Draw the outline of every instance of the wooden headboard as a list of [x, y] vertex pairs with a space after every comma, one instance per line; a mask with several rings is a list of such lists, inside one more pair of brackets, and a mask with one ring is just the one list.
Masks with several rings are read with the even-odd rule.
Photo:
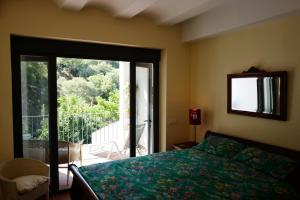
[[[213, 132], [208, 130], [205, 135], [205, 139], [206, 138], [211, 135], [219, 136], [231, 139], [247, 145], [247, 146], [256, 147], [265, 151], [281, 155], [283, 155], [292, 159], [297, 160], [300, 162], [300, 151], [293, 150], [285, 148], [272, 145], [266, 144], [259, 142], [253, 141], [232, 136], [221, 133]], [[286, 181], [293, 185], [296, 189], [296, 190], [300, 192], [300, 164], [299, 165], [295, 171], [289, 175], [286, 179]]]

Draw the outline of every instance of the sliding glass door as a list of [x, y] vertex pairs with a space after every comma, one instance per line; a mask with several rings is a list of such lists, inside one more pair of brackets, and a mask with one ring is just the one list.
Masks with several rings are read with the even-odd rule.
[[152, 72], [153, 64], [151, 63], [136, 63], [136, 134], [136, 156], [147, 155], [153, 153], [154, 146], [153, 145], [154, 141], [153, 140], [153, 129], [152, 125], [153, 121], [153, 76]]
[[22, 112], [21, 116], [22, 120], [22, 133], [23, 147], [22, 145], [23, 152], [23, 156], [27, 158], [32, 158], [49, 164], [49, 118], [48, 86], [48, 57], [21, 55], [20, 58], [21, 84], [21, 102]]
[[129, 82], [130, 78], [129, 73], [129, 62], [92, 59], [57, 57], [57, 88], [58, 138], [58, 152], [59, 182], [60, 189], [69, 188], [73, 178], [69, 175], [68, 164], [74, 163], [79, 166], [92, 164], [128, 158], [130, 150], [129, 117], [129, 99]]
[[[132, 157], [147, 155], [158, 151], [158, 62], [157, 58], [150, 62], [148, 57], [139, 51], [128, 48], [103, 45], [95, 46], [87, 43], [61, 42], [49, 40], [44, 40], [14, 36], [12, 40], [12, 61], [14, 108], [14, 139], [15, 157], [25, 157], [40, 160], [50, 166], [51, 188], [52, 192], [69, 188], [72, 182], [72, 177], [69, 172], [68, 165], [74, 163], [79, 166], [87, 165]], [[137, 60], [131, 58], [129, 52], [137, 54]], [[81, 49], [92, 49], [89, 54]], [[110, 54], [106, 55], [107, 50]]]
[[50, 132], [55, 132], [55, 128], [51, 128], [50, 124], [53, 123], [53, 107], [57, 106], [50, 103], [52, 98], [50, 98], [51, 94], [49, 85], [51, 84], [50, 72], [54, 69], [49, 66], [53, 65], [50, 56], [45, 56], [30, 54], [23, 54], [14, 54], [13, 67], [12, 71], [13, 73], [13, 86], [14, 126], [14, 149], [15, 157], [23, 157], [38, 160], [43, 162], [50, 166], [50, 174], [51, 178], [50, 180], [51, 190], [56, 183], [55, 162], [55, 148], [56, 140]]

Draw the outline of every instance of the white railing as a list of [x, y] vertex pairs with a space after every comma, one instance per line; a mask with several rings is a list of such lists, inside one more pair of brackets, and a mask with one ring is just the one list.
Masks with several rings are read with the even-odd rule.
[[112, 123], [92, 133], [92, 144], [99, 144], [112, 141], [116, 141], [120, 139], [121, 128], [120, 127], [120, 121], [118, 121], [113, 123]]
[[[64, 115], [58, 116], [58, 139], [62, 141], [75, 142], [81, 141], [83, 140], [85, 144], [89, 144], [93, 143], [98, 144], [120, 139], [122, 133], [119, 121], [113, 122], [115, 121], [104, 119], [106, 120], [101, 120], [100, 114], [90, 113], [85, 113], [81, 114], [71, 115], [68, 116]], [[43, 140], [48, 139], [48, 125], [49, 115], [40, 115], [38, 116], [22, 116], [23, 132], [23, 138], [26, 139]]]

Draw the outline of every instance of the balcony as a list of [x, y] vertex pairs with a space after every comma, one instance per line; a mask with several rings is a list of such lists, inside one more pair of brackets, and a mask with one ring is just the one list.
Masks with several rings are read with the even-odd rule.
[[[58, 161], [60, 176], [60, 185], [67, 185], [64, 180], [69, 178], [65, 167], [72, 162], [79, 165], [87, 165], [125, 158], [129, 157], [129, 133], [130, 89], [132, 89], [130, 79], [130, 62], [123, 61], [72, 58], [56, 57], [56, 70], [57, 102], [56, 107], [58, 115], [57, 122], [57, 132], [58, 144]], [[53, 102], [49, 102], [49, 63], [44, 57], [36, 56], [21, 55], [21, 83], [22, 133], [23, 141], [22, 146], [24, 156], [50, 163], [49, 130], [49, 109]], [[148, 154], [154, 150], [154, 137], [152, 133], [151, 124], [153, 113], [153, 73], [153, 63], [136, 63], [136, 80], [134, 92], [136, 96], [135, 108], [136, 130], [136, 148], [137, 156]]]
[[[58, 156], [60, 180], [60, 188], [66, 188], [70, 185], [71, 181], [67, 181], [68, 177], [67, 169], [66, 168], [68, 163], [72, 162], [78, 165], [87, 165], [121, 159], [128, 158], [129, 156], [129, 129], [128, 120], [122, 120], [115, 121], [101, 120], [99, 113], [83, 113], [78, 115], [66, 115], [62, 114], [58, 116]], [[27, 125], [23, 134], [23, 149], [24, 157], [29, 157], [49, 163], [48, 121], [48, 115], [42, 115], [38, 116], [23, 116], [22, 118], [23, 124]], [[147, 143], [148, 131], [145, 127], [145, 123], [137, 126], [137, 135], [141, 135], [137, 139], [137, 147], [136, 151], [138, 156], [144, 155], [148, 154]]]

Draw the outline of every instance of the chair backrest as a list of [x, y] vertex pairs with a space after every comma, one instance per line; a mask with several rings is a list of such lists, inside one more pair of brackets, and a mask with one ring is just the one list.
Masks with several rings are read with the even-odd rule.
[[23, 154], [24, 158], [31, 158], [37, 160], [39, 160], [46, 163], [49, 163], [49, 141], [43, 140], [23, 140]]
[[81, 152], [82, 154], [81, 149], [82, 151], [81, 147], [83, 143], [83, 140], [77, 143], [69, 143], [69, 162], [71, 162], [76, 161], [81, 159]]
[[[136, 127], [136, 146], [138, 145], [142, 135], [144, 131], [145, 125], [145, 123], [141, 124], [137, 124]], [[129, 140], [130, 140], [129, 136], [128, 136], [125, 143], [124, 148], [125, 149], [129, 148]]]
[[81, 158], [81, 145], [83, 144], [83, 140], [77, 143], [73, 143], [65, 141], [59, 141], [58, 144], [58, 150], [59, 148], [58, 155], [58, 164], [62, 164], [69, 163], [78, 160], [82, 159]]
[[10, 160], [3, 163], [0, 168], [0, 176], [1, 176], [8, 179], [13, 179], [13, 178], [22, 176], [27, 175], [41, 175], [45, 176], [45, 175], [49, 174], [49, 168], [47, 165], [40, 161], [32, 159], [24, 158], [15, 158], [17, 159]]
[[69, 159], [69, 142], [65, 141], [58, 141], [58, 164], [63, 164], [68, 163]]

